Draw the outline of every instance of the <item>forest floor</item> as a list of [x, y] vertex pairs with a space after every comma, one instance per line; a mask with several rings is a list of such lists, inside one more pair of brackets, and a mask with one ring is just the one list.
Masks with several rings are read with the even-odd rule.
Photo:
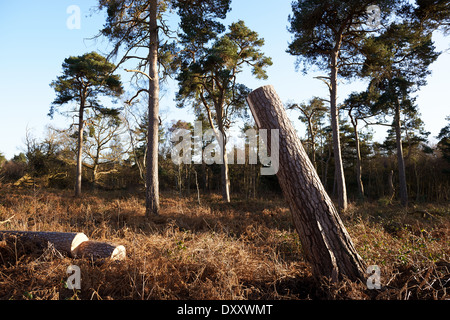
[[[198, 300], [271, 299], [450, 299], [450, 203], [412, 205], [406, 210], [394, 204], [374, 203], [352, 204], [342, 218], [359, 253], [368, 265], [379, 265], [381, 273], [381, 290], [369, 290], [365, 283], [315, 281], [304, 258], [297, 234], [292, 224], [290, 212], [285, 202], [276, 196], [253, 200], [234, 198], [230, 204], [224, 204], [218, 195], [203, 195], [199, 206], [196, 197], [181, 197], [176, 193], [163, 193], [161, 197], [161, 216], [148, 219], [144, 217], [145, 208], [143, 197], [125, 192], [86, 192], [81, 199], [74, 199], [71, 191], [44, 189], [20, 189], [4, 184], [0, 189], [0, 230], [83, 232], [91, 239], [122, 244], [127, 248], [127, 260], [119, 262], [99, 262], [62, 256], [50, 248], [39, 249], [0, 239], [0, 299], [139, 299]], [[66, 288], [67, 267], [75, 264], [81, 269], [81, 290], [70, 290]]]

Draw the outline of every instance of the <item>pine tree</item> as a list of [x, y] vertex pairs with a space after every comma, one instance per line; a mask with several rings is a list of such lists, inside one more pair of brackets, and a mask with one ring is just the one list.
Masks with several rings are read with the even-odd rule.
[[374, 113], [382, 112], [393, 117], [393, 127], [395, 131], [398, 168], [399, 176], [399, 192], [402, 205], [407, 206], [408, 200], [405, 166], [402, 141], [402, 114], [416, 112], [417, 108], [414, 102], [413, 93], [426, 83], [426, 78], [430, 73], [429, 66], [436, 60], [439, 55], [436, 51], [430, 34], [413, 23], [407, 22], [392, 23], [381, 35], [370, 37], [367, 41], [364, 49], [366, 57], [365, 64], [361, 74], [371, 79], [369, 91], [378, 92], [378, 100], [374, 106]]
[[307, 132], [310, 157], [314, 167], [317, 169], [316, 153], [317, 137], [319, 131], [322, 124], [323, 119], [327, 110], [324, 105], [323, 99], [315, 97], [310, 100], [308, 104], [304, 103], [300, 104], [292, 104], [288, 105], [287, 109], [293, 110], [298, 109], [301, 113], [298, 119], [304, 123], [307, 127]]
[[78, 115], [77, 150], [77, 168], [75, 190], [75, 196], [80, 196], [82, 191], [81, 187], [82, 181], [82, 159], [84, 138], [85, 118], [85, 111], [92, 110], [95, 115], [117, 115], [118, 110], [104, 107], [99, 100], [99, 96], [108, 96], [114, 98], [120, 96], [123, 92], [120, 76], [112, 74], [116, 67], [102, 56], [95, 52], [91, 52], [80, 56], [66, 58], [62, 66], [64, 73], [49, 85], [55, 90], [57, 95], [50, 109], [49, 115], [53, 117], [54, 112], [62, 106], [68, 104], [74, 104], [74, 110]]
[[230, 25], [228, 32], [209, 45], [205, 41], [210, 36], [190, 36], [190, 27], [186, 26], [185, 35], [185, 50], [182, 58], [181, 71], [177, 78], [179, 82], [179, 90], [177, 97], [182, 107], [189, 101], [194, 105], [201, 106], [208, 118], [209, 123], [221, 148], [222, 166], [222, 192], [223, 198], [226, 202], [230, 202], [230, 188], [227, 151], [226, 147], [227, 141], [227, 131], [231, 126], [235, 118], [244, 112], [246, 107], [245, 98], [251, 91], [245, 85], [237, 83], [237, 77], [243, 70], [244, 66], [250, 67], [254, 76], [259, 79], [267, 79], [266, 68], [272, 64], [271, 59], [265, 56], [259, 49], [264, 45], [264, 40], [259, 38], [258, 34], [247, 27], [242, 20]]
[[327, 83], [330, 93], [330, 102], [331, 124], [333, 132], [333, 146], [338, 185], [338, 206], [341, 211], [345, 211], [347, 207], [347, 195], [342, 158], [339, 131], [339, 116], [337, 99], [338, 95], [338, 76], [351, 79], [355, 77], [362, 63], [361, 49], [363, 40], [369, 33], [379, 31], [367, 26], [367, 22], [373, 18], [370, 14], [369, 6], [376, 5], [380, 10], [380, 19], [384, 20], [400, 1], [385, 1], [353, 0], [349, 1], [337, 0], [330, 1], [312, 0], [298, 0], [292, 4], [293, 15], [289, 17], [290, 26], [289, 30], [294, 36], [287, 52], [298, 57], [297, 64], [303, 67], [304, 73], [313, 65], [317, 66], [322, 70], [329, 70], [329, 76], [319, 78]]

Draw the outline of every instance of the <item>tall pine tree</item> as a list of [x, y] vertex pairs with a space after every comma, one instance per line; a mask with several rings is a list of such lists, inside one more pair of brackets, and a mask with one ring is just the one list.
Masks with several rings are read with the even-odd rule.
[[85, 113], [88, 109], [93, 111], [96, 115], [117, 115], [118, 110], [104, 107], [99, 100], [99, 96], [119, 97], [123, 92], [122, 83], [121, 85], [120, 76], [112, 74], [115, 69], [115, 65], [107, 61], [106, 58], [95, 52], [91, 52], [80, 56], [66, 58], [62, 66], [63, 70], [63, 74], [50, 84], [55, 91], [57, 96], [52, 104], [49, 114], [52, 117], [55, 111], [64, 105], [74, 103], [74, 111], [78, 116], [77, 153], [77, 164], [75, 190], [75, 196], [80, 196], [82, 191], [82, 170], [83, 166], [82, 162], [85, 120]]
[[228, 140], [227, 133], [235, 118], [245, 110], [245, 98], [251, 92], [245, 85], [237, 83], [237, 76], [242, 72], [244, 67], [250, 67], [254, 76], [259, 79], [267, 79], [266, 67], [271, 65], [272, 61], [262, 53], [260, 49], [264, 44], [264, 40], [246, 26], [243, 21], [231, 24], [228, 32], [209, 45], [209, 36], [191, 34], [190, 26], [185, 26], [185, 49], [182, 58], [181, 71], [178, 77], [179, 83], [179, 91], [177, 97], [183, 107], [189, 100], [195, 105], [201, 105], [207, 116], [209, 124], [214, 131], [217, 141], [221, 147], [221, 162], [222, 193], [224, 201], [230, 202], [230, 187], [227, 150], [226, 145]]
[[398, 4], [399, 0], [394, 1], [348, 0], [335, 0], [331, 1], [313, 0], [298, 0], [292, 3], [293, 14], [289, 18], [290, 26], [289, 30], [293, 35], [293, 39], [289, 45], [288, 53], [298, 57], [297, 62], [299, 66], [303, 65], [305, 73], [312, 65], [317, 66], [322, 70], [327, 70], [330, 75], [320, 78], [328, 83], [330, 94], [330, 105], [331, 123], [333, 134], [333, 144], [338, 192], [338, 206], [341, 211], [345, 211], [347, 207], [347, 195], [342, 158], [339, 130], [338, 93], [338, 77], [351, 78], [355, 77], [363, 61], [361, 51], [363, 40], [366, 35], [379, 30], [373, 28], [379, 21], [372, 21], [379, 18], [371, 16], [371, 7], [376, 5], [380, 12], [380, 23], [386, 22], [386, 18]]

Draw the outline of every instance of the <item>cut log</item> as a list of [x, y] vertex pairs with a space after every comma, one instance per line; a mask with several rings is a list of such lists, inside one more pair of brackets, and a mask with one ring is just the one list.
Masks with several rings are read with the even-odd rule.
[[77, 257], [93, 259], [94, 260], [102, 259], [121, 260], [126, 260], [126, 250], [124, 246], [104, 242], [92, 241], [83, 241], [79, 246], [77, 252]]
[[0, 231], [0, 236], [4, 235], [8, 236], [13, 236], [34, 242], [38, 243], [49, 242], [53, 244], [55, 249], [62, 252], [66, 253], [74, 257], [77, 255], [77, 251], [80, 244], [88, 240], [87, 236], [82, 233], [75, 233], [53, 232], [45, 232], [23, 231]]
[[[365, 276], [365, 264], [356, 251], [348, 233], [343, 224], [336, 208], [323, 186], [317, 173], [302, 145], [278, 95], [272, 86], [264, 86], [254, 91], [248, 96], [247, 100], [254, 118], [259, 129], [268, 129], [266, 144], [269, 152], [279, 152], [279, 160], [277, 177], [285, 198], [288, 203], [293, 217], [293, 221], [299, 236], [307, 261], [312, 265], [313, 273], [316, 278], [326, 277], [335, 282], [345, 278], [352, 280], [363, 280]], [[279, 129], [279, 150], [269, 144], [270, 139], [270, 131], [274, 129]]]

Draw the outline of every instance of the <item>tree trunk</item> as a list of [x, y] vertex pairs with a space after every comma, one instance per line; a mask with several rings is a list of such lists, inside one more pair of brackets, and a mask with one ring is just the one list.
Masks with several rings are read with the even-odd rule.
[[77, 197], [81, 196], [82, 190], [82, 161], [83, 145], [84, 123], [84, 99], [83, 99], [80, 107], [79, 114], [79, 122], [77, 148], [78, 148], [77, 153], [77, 161], [76, 176], [75, 193], [75, 197]]
[[[224, 162], [221, 167], [222, 189], [221, 187], [223, 200], [228, 203], [231, 202], [230, 193], [230, 188], [229, 171], [228, 160], [226, 155], [225, 154], [223, 161]], [[224, 146], [224, 150], [225, 152], [225, 148]]]
[[224, 128], [220, 125], [219, 124], [219, 129], [222, 135], [222, 160], [223, 162], [221, 166], [221, 188], [223, 200], [228, 203], [231, 202], [230, 193], [229, 167], [228, 164], [227, 148], [226, 147], [227, 139], [226, 134]]
[[356, 149], [356, 173], [358, 189], [359, 196], [364, 199], [364, 186], [362, 180], [362, 162], [360, 148], [360, 143], [358, 130], [357, 125], [357, 119], [355, 119], [351, 118], [352, 123], [354, 128], [355, 139]]
[[[282, 103], [272, 86], [265, 86], [252, 92], [247, 99], [259, 129], [279, 129], [280, 136], [279, 147], [279, 169], [277, 176], [284, 195], [292, 212], [294, 224], [297, 230], [306, 258], [312, 264], [314, 275], [318, 278], [327, 277], [335, 282], [346, 277], [352, 280], [363, 279], [365, 270], [363, 261], [356, 251], [348, 233], [345, 228], [333, 203], [324, 188], [316, 171], [302, 145], [290, 120], [287, 115]], [[269, 153], [273, 152], [273, 146], [268, 145]]]
[[407, 185], [406, 182], [405, 164], [403, 154], [401, 131], [400, 109], [400, 105], [398, 100], [395, 107], [395, 116], [394, 123], [396, 135], [397, 157], [398, 162], [399, 180], [399, 192], [401, 204], [406, 207], [408, 203]]
[[316, 149], [315, 142], [315, 136], [313, 128], [312, 119], [312, 114], [311, 117], [307, 117], [308, 121], [308, 129], [310, 137], [310, 143], [311, 151], [310, 149], [311, 155], [311, 160], [315, 169], [317, 170], [316, 158], [316, 154], [315, 149]]
[[[328, 155], [326, 159], [327, 160], [323, 160], [323, 167], [322, 178], [322, 182], [326, 190], [328, 187], [328, 174], [329, 164], [331, 157], [331, 146], [329, 142], [328, 145]], [[325, 159], [324, 156], [323, 159]]]
[[340, 212], [344, 212], [347, 208], [347, 194], [344, 173], [342, 158], [340, 141], [339, 122], [339, 113], [337, 105], [337, 79], [338, 75], [337, 58], [338, 53], [333, 53], [331, 61], [331, 71], [330, 80], [331, 84], [330, 97], [330, 105], [331, 123], [333, 135], [333, 144], [335, 165], [337, 189], [338, 193], [338, 207]]
[[393, 181], [394, 171], [392, 170], [390, 170], [388, 178], [388, 189], [390, 201], [392, 201], [394, 197], [395, 193], [394, 185]]
[[312, 161], [313, 165], [317, 172], [317, 168], [316, 153], [316, 148], [315, 135], [312, 135], [311, 138], [312, 155]]
[[158, 4], [158, 0], [152, 0], [150, 3], [150, 20], [149, 24], [150, 32], [149, 57], [148, 56], [149, 70], [149, 75], [151, 79], [149, 81], [149, 100], [148, 115], [149, 119], [148, 126], [148, 143], [146, 161], [146, 216], [159, 215], [160, 206], [159, 199], [158, 157], [159, 121], [159, 85], [158, 62], [158, 48], [159, 44], [157, 18]]
[[73, 257], [77, 256], [78, 249], [80, 244], [88, 240], [87, 236], [82, 233], [74, 233], [54, 232], [20, 231], [0, 231], [0, 236], [14, 236], [23, 241], [32, 241], [32, 242], [45, 245], [49, 242], [53, 244], [55, 249], [62, 252], [69, 254]]
[[416, 179], [416, 201], [419, 201], [420, 199], [420, 190], [421, 192], [420, 184], [420, 180], [417, 168], [417, 165], [415, 161], [414, 164], [414, 171]]
[[198, 204], [201, 205], [200, 188], [199, 189], [198, 176], [197, 171], [194, 167], [195, 181], [196, 185], [197, 195]]
[[97, 188], [98, 186], [98, 175], [99, 175], [98, 171], [98, 167], [99, 165], [97, 160], [94, 160], [93, 169], [92, 167], [93, 173], [93, 184], [94, 188]]

